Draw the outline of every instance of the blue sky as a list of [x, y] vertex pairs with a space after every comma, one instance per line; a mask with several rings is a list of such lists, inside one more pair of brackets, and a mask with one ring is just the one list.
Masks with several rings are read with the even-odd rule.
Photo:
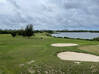
[[0, 28], [3, 29], [16, 29], [23, 28], [28, 24], [33, 24], [36, 30], [37, 29], [56, 29], [63, 30], [61, 29], [78, 30], [80, 29], [85, 30], [99, 30], [99, 0], [0, 0]]

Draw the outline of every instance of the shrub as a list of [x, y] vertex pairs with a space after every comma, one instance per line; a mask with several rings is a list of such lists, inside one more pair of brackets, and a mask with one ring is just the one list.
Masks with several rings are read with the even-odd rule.
[[16, 33], [14, 32], [12, 32], [11, 35], [12, 37], [16, 37]]
[[92, 40], [99, 41], [99, 37], [97, 37]]
[[23, 36], [25, 36], [25, 31], [23, 30], [19, 30], [18, 33], [18, 35]]

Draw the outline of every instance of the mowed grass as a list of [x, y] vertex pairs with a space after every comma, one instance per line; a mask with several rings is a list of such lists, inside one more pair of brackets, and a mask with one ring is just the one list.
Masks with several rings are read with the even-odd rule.
[[99, 45], [89, 45], [87, 46], [82, 46], [78, 48], [81, 50], [82, 50], [93, 53], [93, 54], [97, 54], [98, 56], [99, 52]]
[[[64, 51], [70, 51], [81, 52], [88, 53], [92, 54], [99, 55], [98, 50], [98, 48], [96, 49], [97, 51], [92, 51], [95, 49], [91, 49], [89, 48], [87, 52], [87, 48], [83, 50], [83, 47], [81, 50], [79, 47], [87, 46], [91, 45], [89, 46], [99, 45], [99, 42], [95, 41], [78, 40], [74, 39], [69, 39], [59, 38], [49, 37], [44, 33], [37, 33], [37, 34], [29, 39], [24, 37], [18, 36], [14, 38], [10, 36], [12, 35], [6, 34], [1, 34], [0, 37], [0, 74], [99, 74], [99, 63], [87, 62], [81, 62], [79, 65], [77, 64], [73, 61], [64, 61], [60, 60], [57, 56], [57, 53]], [[69, 47], [53, 47], [50, 45], [54, 43], [74, 43], [79, 44], [79, 46]]]

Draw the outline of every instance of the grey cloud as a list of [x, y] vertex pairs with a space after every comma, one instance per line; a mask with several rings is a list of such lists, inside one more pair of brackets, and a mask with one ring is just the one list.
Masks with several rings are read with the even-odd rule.
[[34, 24], [36, 30], [37, 29], [85, 29], [98, 30], [99, 24], [99, 0], [6, 0], [6, 2], [2, 3], [0, 3], [0, 9], [2, 9], [2, 11], [0, 11], [0, 27], [1, 29], [3, 25], [6, 28], [19, 28], [23, 27], [27, 24], [32, 23], [30, 24]]

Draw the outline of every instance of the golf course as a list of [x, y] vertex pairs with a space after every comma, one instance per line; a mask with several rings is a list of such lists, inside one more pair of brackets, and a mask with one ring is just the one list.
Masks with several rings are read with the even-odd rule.
[[[94, 61], [95, 57], [98, 58], [99, 54], [99, 41], [79, 40], [77, 39], [59, 38], [57, 38], [45, 35], [47, 34], [45, 33], [35, 33], [35, 35], [30, 38], [19, 36], [13, 37], [9, 34], [0, 34], [0, 74], [99, 74], [99, 59], [96, 59], [96, 61]], [[66, 60], [66, 58], [62, 58], [58, 57], [58, 54], [62, 53], [63, 51], [64, 55], [67, 51], [68, 53], [68, 57], [70, 52], [76, 54], [80, 53], [79, 55], [80, 57], [80, 54], [85, 53], [83, 54], [94, 56], [93, 61], [90, 61], [90, 58], [86, 58], [89, 56], [87, 56], [83, 58], [85, 61], [81, 60], [77, 60], [75, 56], [74, 58], [71, 56], [74, 59], [72, 60]], [[61, 46], [62, 44], [63, 42], [63, 46]], [[68, 44], [70, 46], [67, 46]], [[70, 45], [72, 44], [73, 46]], [[57, 45], [59, 46], [54, 46]], [[89, 59], [88, 61], [86, 60]], [[65, 45], [66, 43], [67, 45]]]

